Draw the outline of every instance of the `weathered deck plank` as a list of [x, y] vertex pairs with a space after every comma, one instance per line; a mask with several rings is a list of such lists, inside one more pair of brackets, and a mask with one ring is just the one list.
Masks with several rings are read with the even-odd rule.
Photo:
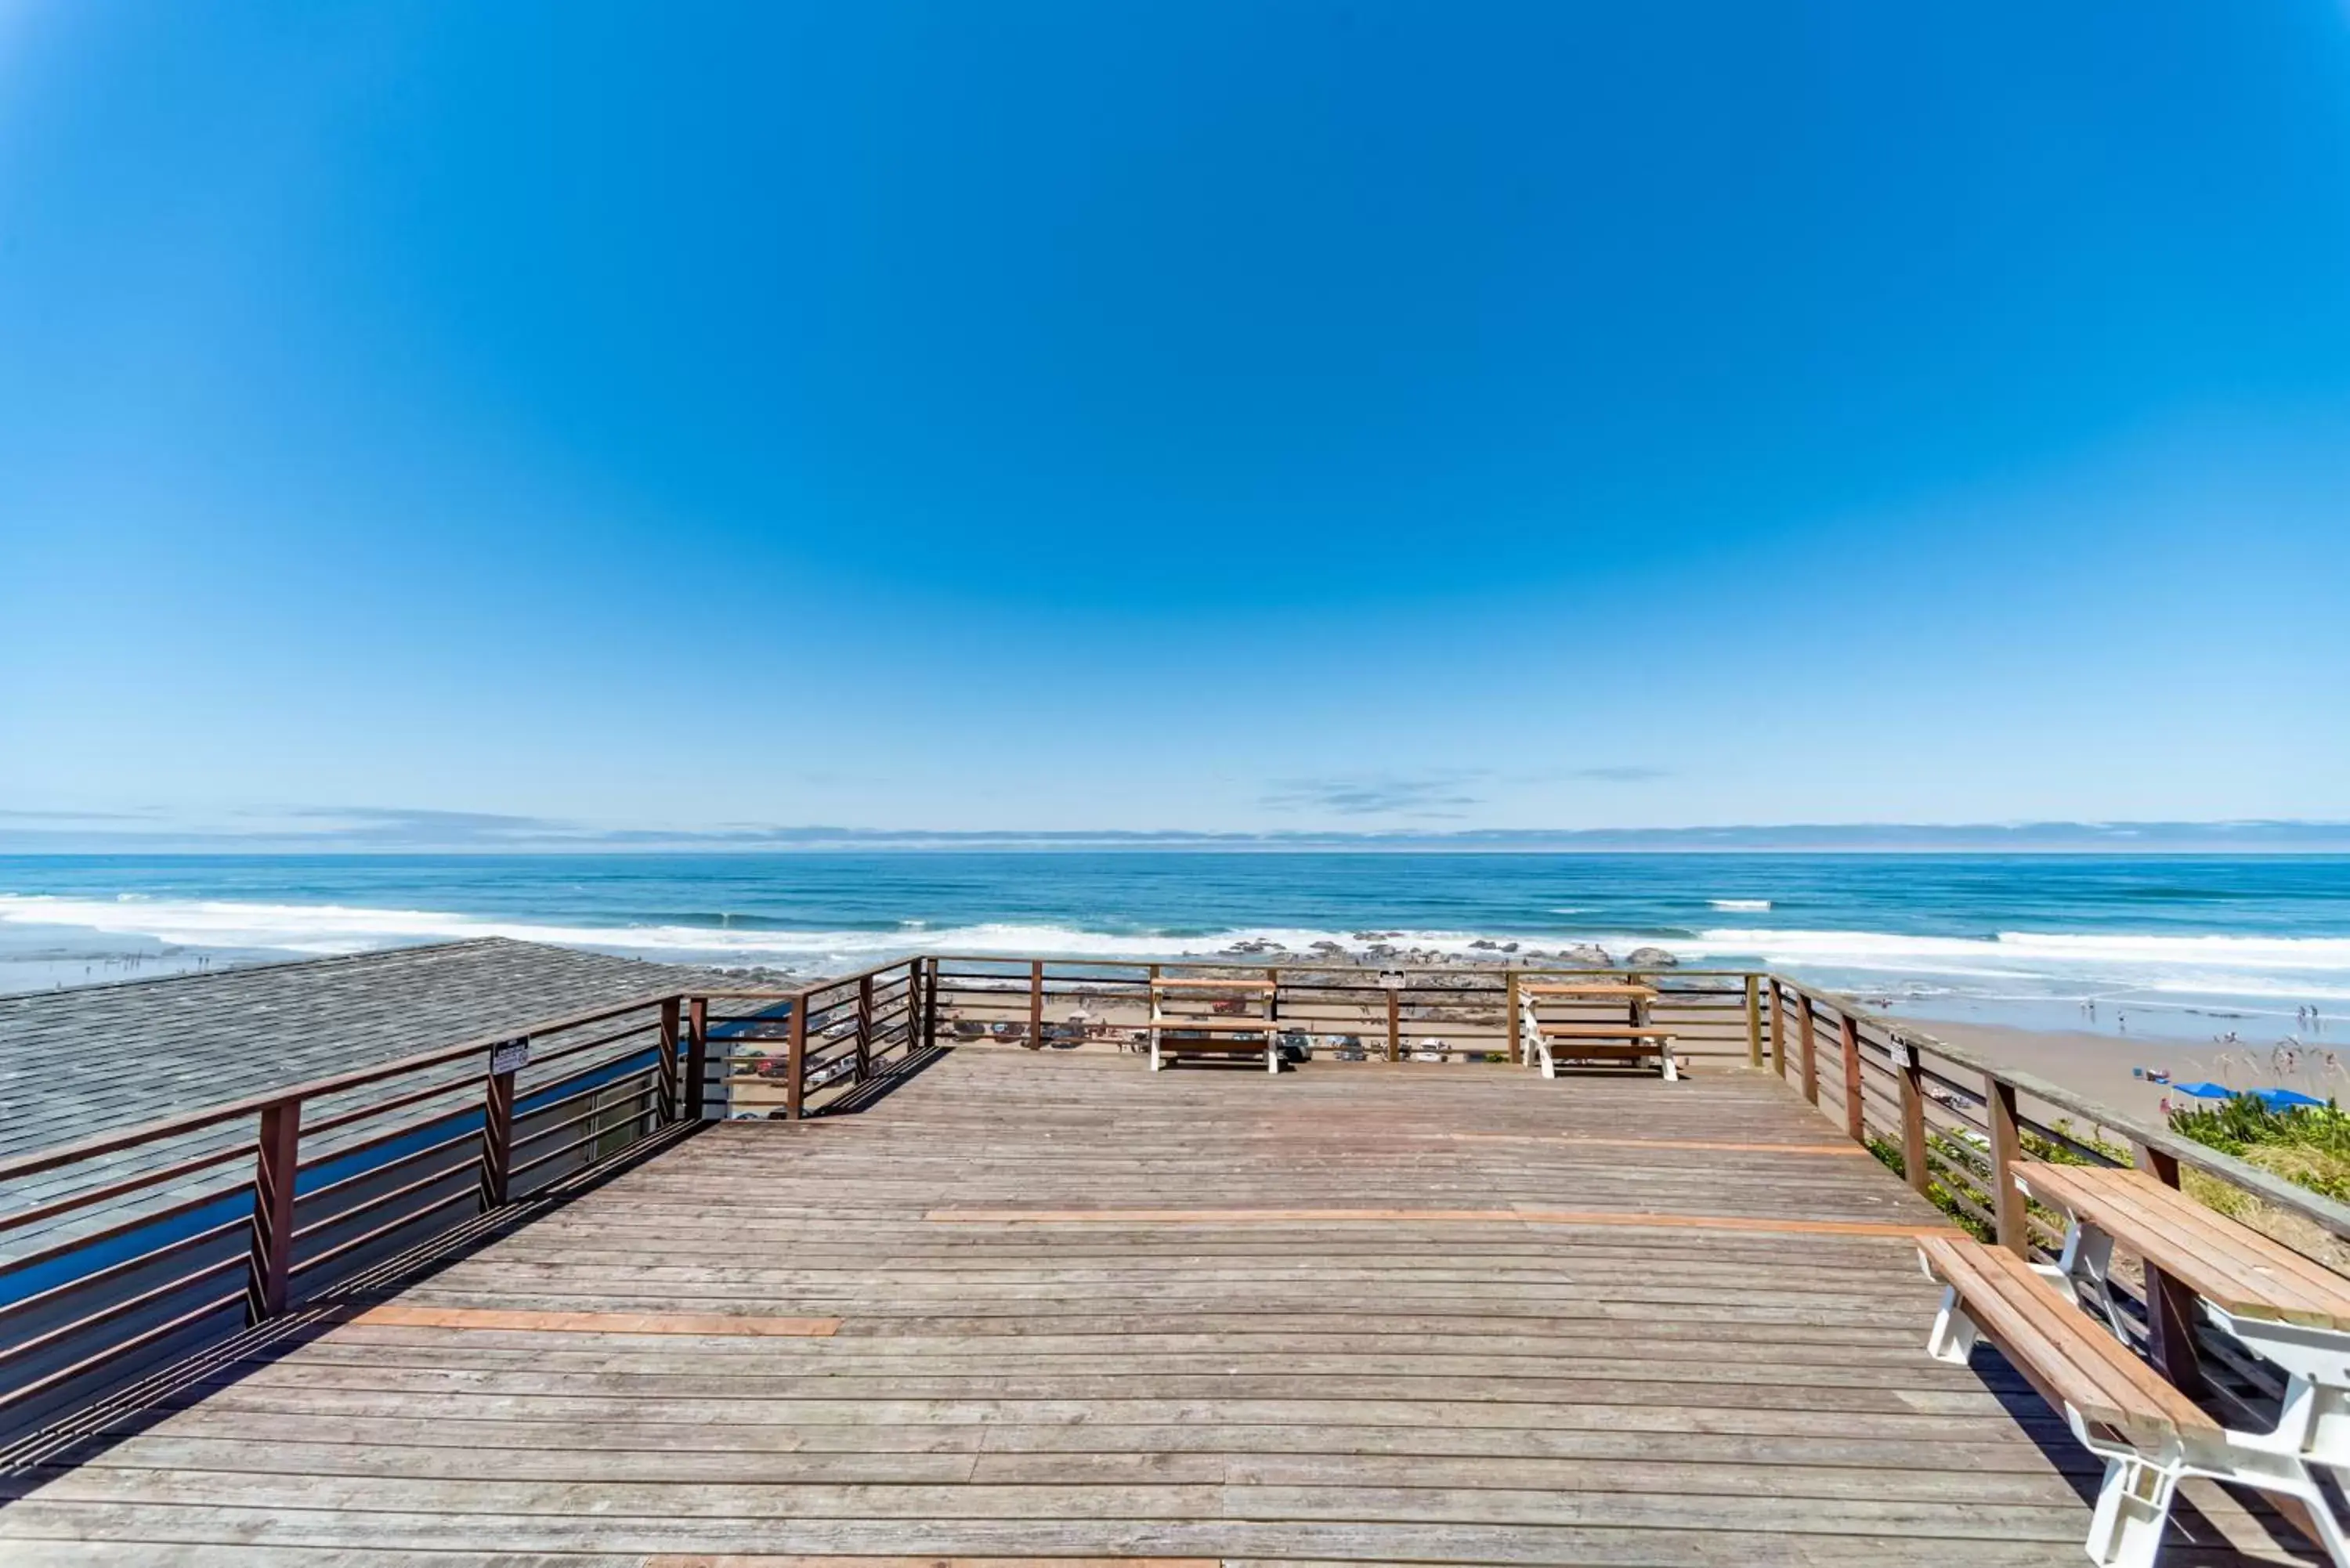
[[[23, 1478], [0, 1519], [0, 1555], [14, 1563], [371, 1564], [499, 1553], [580, 1563], [836, 1564], [1003, 1559], [1678, 1564], [2068, 1564], [2078, 1559], [2091, 1465], [2016, 1378], [1939, 1366], [1921, 1351], [1933, 1296], [1900, 1235], [1940, 1218], [1866, 1158], [1854, 1158], [1784, 1086], [1759, 1075], [1542, 1081], [1505, 1069], [1142, 1072], [1132, 1060], [962, 1053], [857, 1116], [716, 1127], [409, 1284], [395, 1314], [232, 1351]], [[2183, 1517], [2182, 1565], [2295, 1561], [2265, 1541], [2264, 1521], [2212, 1490]], [[838, 1323], [829, 1335], [702, 1332], [710, 1314]]]

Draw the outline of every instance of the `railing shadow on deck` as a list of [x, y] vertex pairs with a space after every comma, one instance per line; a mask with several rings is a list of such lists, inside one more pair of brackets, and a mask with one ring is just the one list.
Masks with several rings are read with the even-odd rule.
[[544, 1189], [473, 1217], [371, 1265], [283, 1314], [258, 1322], [149, 1372], [119, 1382], [63, 1417], [0, 1442], [0, 1508], [38, 1486], [59, 1466], [87, 1462], [185, 1407], [191, 1392], [214, 1385], [225, 1370], [244, 1375], [276, 1361], [375, 1304], [431, 1280], [435, 1274], [532, 1223], [559, 1211], [702, 1130], [709, 1124], [677, 1121], [634, 1143], [622, 1151], [548, 1184]]
[[[1170, 973], [1269, 979], [1279, 1031], [1322, 1071], [1523, 1073], [1519, 986], [1555, 976], [1638, 981], [1692, 1067], [1770, 1072], [1960, 1224], [2031, 1257], [2056, 1244], [2053, 1217], [2029, 1205], [2012, 1178], [2025, 1158], [2137, 1165], [2204, 1194], [2336, 1270], [2350, 1259], [2350, 1210], [2251, 1166], [1786, 978], [1755, 971], [1637, 971], [1531, 967], [1368, 969], [1324, 962], [1164, 962], [940, 955], [908, 958], [801, 987], [660, 994], [0, 1161], [0, 1440], [81, 1407], [137, 1377], [316, 1314], [390, 1263], [529, 1217], [531, 1202], [589, 1170], [648, 1156], [708, 1119], [797, 1120], [866, 1111], [957, 1048], [1131, 1051], [1146, 1034], [1151, 981]], [[2219, 1396], [2257, 1410], [2282, 1386], [2272, 1369], [2177, 1309], [2158, 1281], [2121, 1291], [2128, 1332], [2182, 1385], [2198, 1387], [2207, 1363]]]

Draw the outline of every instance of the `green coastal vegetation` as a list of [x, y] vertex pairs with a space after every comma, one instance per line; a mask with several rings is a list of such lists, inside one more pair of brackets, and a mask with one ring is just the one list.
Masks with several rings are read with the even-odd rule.
[[[2172, 1111], [2168, 1121], [2171, 1130], [2329, 1199], [2350, 1203], [2350, 1113], [2334, 1104], [2275, 1108], [2246, 1094], [2209, 1107], [2198, 1106]], [[1995, 1240], [1991, 1216], [1989, 1149], [1980, 1140], [1937, 1130], [1927, 1137], [1928, 1198], [1968, 1232], [1985, 1241]], [[2310, 1231], [2294, 1241], [2330, 1255], [2335, 1250], [2330, 1241], [2296, 1216], [2278, 1212], [2242, 1189], [2190, 1168], [2180, 1172], [2185, 1189], [2205, 1206], [2271, 1233]], [[2090, 1164], [2085, 1148], [2106, 1160], [2127, 1165], [2134, 1158], [2131, 1147], [2058, 1120], [2054, 1139], [2025, 1128], [2021, 1139], [2027, 1157], [2059, 1164]], [[1877, 1159], [1898, 1174], [1907, 1174], [1899, 1144], [1891, 1138], [1871, 1134], [1867, 1146]], [[2032, 1213], [2061, 1233], [2059, 1217], [2034, 1205]]]
[[[2216, 1106], [2174, 1111], [2169, 1119], [2171, 1129], [2325, 1197], [2350, 1203], [2350, 1115], [2331, 1100], [2323, 1106], [2272, 1108], [2252, 1096], [2239, 1096]], [[2230, 1212], [2227, 1205], [2199, 1190], [2197, 1196], [2211, 1206]], [[2231, 1188], [2225, 1192], [2241, 1203], [2251, 1200]]]

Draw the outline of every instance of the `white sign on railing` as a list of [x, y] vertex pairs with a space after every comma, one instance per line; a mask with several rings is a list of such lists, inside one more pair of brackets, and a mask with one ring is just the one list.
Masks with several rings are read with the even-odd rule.
[[1401, 991], [1406, 989], [1406, 976], [1404, 971], [1399, 970], [1381, 970], [1378, 978], [1378, 983], [1382, 988], [1393, 991]]
[[493, 1043], [489, 1072], [494, 1076], [514, 1073], [528, 1064], [530, 1057], [530, 1037], [525, 1035]]

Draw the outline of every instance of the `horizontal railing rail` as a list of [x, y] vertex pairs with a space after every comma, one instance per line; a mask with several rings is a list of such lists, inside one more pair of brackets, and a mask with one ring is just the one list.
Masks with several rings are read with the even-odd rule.
[[[16, 1426], [242, 1327], [365, 1285], [409, 1251], [659, 1138], [713, 1119], [796, 1119], [858, 1107], [941, 1046], [1125, 1052], [1146, 1040], [1153, 981], [1179, 977], [1270, 981], [1272, 1015], [1284, 1045], [1319, 1063], [1408, 1065], [1524, 1064], [1520, 987], [1552, 980], [1637, 982], [1654, 992], [1645, 1021], [1671, 1030], [1685, 1064], [1771, 1071], [1961, 1225], [2033, 1258], [2059, 1244], [2055, 1217], [2028, 1202], [2013, 1178], [2028, 1158], [2140, 1165], [2334, 1267], [2350, 1272], [2350, 1209], [2263, 1169], [1817, 988], [1760, 971], [1502, 964], [1374, 967], [1298, 955], [1132, 961], [950, 953], [905, 958], [790, 988], [692, 989], [640, 997], [0, 1159], [0, 1402]], [[2154, 1348], [2193, 1343], [2194, 1324], [2165, 1322], [2165, 1293], [2145, 1285], [2130, 1295]], [[1557, 1007], [1621, 1022], [1621, 1001], [1544, 998], [1545, 1018]]]

